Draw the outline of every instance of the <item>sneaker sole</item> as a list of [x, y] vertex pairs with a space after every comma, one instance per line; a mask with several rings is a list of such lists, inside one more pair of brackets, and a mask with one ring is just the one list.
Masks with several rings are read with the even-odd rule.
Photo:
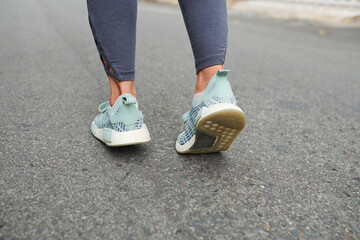
[[106, 128], [101, 129], [96, 127], [96, 126], [93, 121], [91, 127], [91, 131], [94, 136], [98, 139], [106, 144], [107, 146], [112, 147], [117, 147], [124, 146], [141, 144], [146, 143], [151, 141], [151, 139], [148, 131], [146, 125], [142, 128], [141, 129], [133, 130], [125, 132], [118, 132], [112, 129]]
[[201, 117], [197, 122], [194, 136], [186, 143], [183, 146], [176, 142], [176, 149], [179, 154], [195, 154], [219, 152], [228, 150], [233, 142], [244, 127], [246, 123], [246, 117], [242, 110], [234, 104], [223, 103], [211, 106], [203, 111]]

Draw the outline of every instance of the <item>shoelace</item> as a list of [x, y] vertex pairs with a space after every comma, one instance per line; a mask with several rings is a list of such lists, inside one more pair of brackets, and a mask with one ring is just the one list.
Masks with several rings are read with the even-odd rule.
[[110, 106], [110, 104], [108, 100], [107, 102], [105, 102], [99, 105], [98, 110], [99, 112], [104, 113]]

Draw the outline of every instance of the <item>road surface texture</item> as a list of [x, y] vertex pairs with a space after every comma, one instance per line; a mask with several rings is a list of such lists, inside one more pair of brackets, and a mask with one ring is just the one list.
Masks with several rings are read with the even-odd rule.
[[283, 239], [313, 238], [320, 239], [360, 239], [360, 29], [335, 29], [299, 21], [282, 21], [241, 16], [233, 11], [229, 13], [229, 44], [226, 68], [231, 69], [229, 77], [239, 104], [247, 114], [248, 122], [229, 152], [216, 154], [183, 156], [177, 154], [174, 149], [175, 140], [181, 126], [181, 115], [189, 109], [195, 83], [195, 72], [192, 53], [180, 11], [177, 7], [145, 3], [139, 3], [136, 81], [140, 105], [153, 140], [150, 144], [112, 149], [107, 147], [91, 135], [90, 123], [97, 114], [97, 106], [108, 99], [109, 89], [88, 24], [86, 1], [4, 0], [0, 2], [0, 99], [1, 103], [0, 128], [1, 171], [0, 178], [0, 239]]

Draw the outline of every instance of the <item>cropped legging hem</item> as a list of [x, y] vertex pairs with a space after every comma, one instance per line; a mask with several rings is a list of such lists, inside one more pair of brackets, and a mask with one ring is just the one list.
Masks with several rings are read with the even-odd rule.
[[216, 55], [207, 57], [200, 60], [195, 63], [196, 70], [196, 74], [197, 74], [202, 70], [205, 68], [216, 65], [223, 65], [225, 61], [225, 55], [221, 54], [222, 55]]
[[116, 71], [116, 73], [106, 68], [105, 64], [104, 66], [104, 69], [107, 75], [109, 75], [114, 78], [118, 81], [133, 81], [135, 78], [135, 73], [134, 71], [128, 72], [124, 72]]
[[[89, 13], [89, 21], [91, 30], [93, 34], [94, 40], [99, 53], [100, 59], [103, 64], [104, 69], [107, 75], [112, 77], [116, 79], [118, 81], [125, 81], [134, 80], [135, 78], [135, 71], [122, 71], [112, 63], [108, 56], [111, 56], [111, 52], [109, 53], [108, 53], [104, 50], [106, 46], [105, 47], [100, 44], [100, 43], [104, 39], [99, 39], [97, 32], [92, 22], [91, 16]], [[103, 36], [101, 37], [105, 37], [107, 36]]]
[[[135, 80], [135, 59], [136, 37], [137, 5], [137, 0], [87, 0], [90, 26], [102, 61], [107, 75], [112, 77], [119, 81]], [[227, 44], [228, 27], [227, 20], [227, 4], [226, 0], [178, 0], [181, 9], [193, 52], [195, 63], [196, 74], [203, 69], [215, 65], [224, 65]]]
[[118, 67], [111, 63], [107, 57], [108, 54], [104, 52], [104, 50], [103, 49], [95, 39], [95, 40], [98, 50], [100, 56], [100, 60], [102, 61], [104, 69], [107, 75], [112, 77], [116, 79], [118, 81], [133, 81], [135, 78], [135, 71], [122, 71], [118, 69]]

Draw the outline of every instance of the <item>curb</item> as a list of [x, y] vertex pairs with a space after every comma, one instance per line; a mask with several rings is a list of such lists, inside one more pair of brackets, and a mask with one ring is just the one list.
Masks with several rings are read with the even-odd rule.
[[[294, 19], [314, 21], [324, 23], [335, 26], [356, 27], [360, 27], [360, 7], [349, 7], [306, 3], [292, 2], [260, 0], [241, 1], [237, 0], [228, 0], [228, 6], [229, 10], [246, 14], [256, 14], [256, 15], [282, 19]], [[179, 6], [179, 5], [177, 0], [140, 0], [144, 2], [152, 2], [175, 6]]]
[[283, 19], [297, 19], [315, 21], [329, 24], [337, 26], [360, 26], [360, 7], [348, 7], [324, 5], [311, 4], [307, 3], [282, 2], [278, 1], [268, 1], [261, 0], [257, 1], [236, 2], [231, 9], [239, 12], [248, 13], [255, 13], [271, 17]]
[[143, 2], [153, 2], [163, 4], [176, 6], [180, 6], [179, 5], [177, 0], [140, 0]]

